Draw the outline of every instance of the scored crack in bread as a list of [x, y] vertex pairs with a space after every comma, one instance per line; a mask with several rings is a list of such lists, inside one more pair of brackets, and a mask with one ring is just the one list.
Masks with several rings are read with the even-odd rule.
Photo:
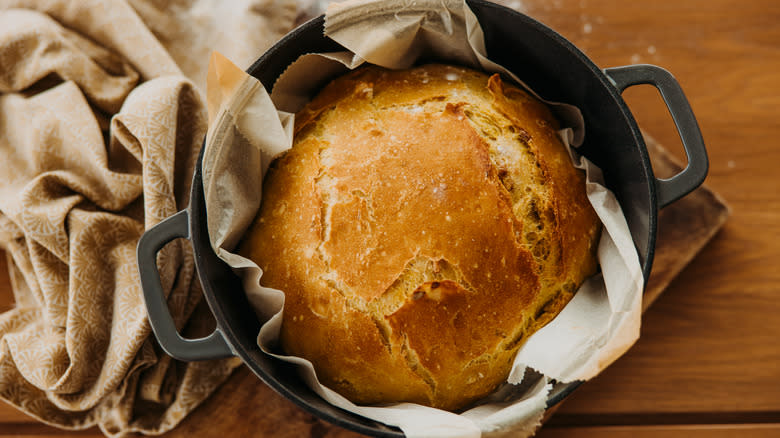
[[262, 285], [286, 292], [280, 341], [285, 353], [311, 360], [321, 382], [358, 404], [413, 402], [455, 411], [489, 394], [507, 378], [515, 354], [526, 338], [558, 314], [582, 282], [597, 270], [595, 251], [601, 225], [586, 197], [584, 174], [575, 168], [556, 133], [560, 126], [543, 103], [494, 76], [458, 67], [432, 64], [401, 72], [371, 66], [360, 68], [331, 82], [296, 117], [294, 147], [273, 163], [264, 181], [262, 206], [239, 251], [263, 268]]

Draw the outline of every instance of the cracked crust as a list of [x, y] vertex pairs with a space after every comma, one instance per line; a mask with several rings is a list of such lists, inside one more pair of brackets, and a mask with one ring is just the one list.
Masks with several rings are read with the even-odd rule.
[[406, 71], [390, 71], [369, 65], [332, 82], [296, 116], [294, 148], [275, 161], [264, 182], [263, 204], [240, 249], [263, 269], [262, 285], [285, 290], [286, 298], [280, 345], [289, 354], [310, 359], [322, 383], [360, 404], [409, 401], [455, 411], [490, 393], [507, 378], [516, 351], [528, 335], [548, 322], [561, 310], [584, 279], [596, 271], [595, 247], [601, 227], [585, 195], [584, 175], [573, 167], [555, 132], [559, 125], [544, 105], [494, 76], [451, 66], [429, 65]]

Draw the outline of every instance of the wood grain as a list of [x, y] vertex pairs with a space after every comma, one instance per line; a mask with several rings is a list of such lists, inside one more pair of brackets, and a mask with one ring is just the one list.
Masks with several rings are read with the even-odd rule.
[[648, 426], [640, 427], [636, 426], [604, 427], [581, 427], [565, 428], [549, 427], [541, 430], [535, 437], [539, 438], [591, 438], [595, 437], [604, 438], [740, 438], [744, 437], [759, 438], [767, 438], [780, 436], [780, 424], [765, 424], [755, 425], [750, 424], [746, 425], [690, 425], [668, 426]]
[[172, 438], [188, 438], [208, 430], [213, 430], [213, 424], [224, 425], [220, 430], [230, 431], [235, 436], [248, 436], [290, 438], [301, 437], [356, 438], [364, 435], [350, 432], [320, 420], [306, 413], [262, 383], [247, 367], [241, 367], [220, 390], [195, 411], [178, 427], [165, 435]]
[[[0, 402], [0, 425], [4, 425], [10, 423], [26, 423], [35, 421], [32, 417], [28, 417], [10, 405], [2, 402]], [[4, 427], [0, 427], [0, 431], [4, 429]]]
[[[722, 227], [730, 214], [730, 210], [723, 199], [716, 193], [711, 191], [706, 184], [663, 209], [659, 212], [658, 227], [659, 232], [657, 237], [652, 271], [643, 298], [643, 311], [646, 311], [667, 287], [672, 280], [678, 275]], [[681, 164], [647, 132], [642, 132], [650, 155], [656, 178], [670, 178], [683, 170]]]
[[[692, 237], [685, 227], [709, 228], [714, 216], [686, 217], [682, 203], [674, 204], [662, 213], [657, 257], [648, 290], [664, 290], [645, 314], [640, 342], [603, 374], [587, 383], [562, 405], [538, 436], [544, 438], [571, 437], [643, 438], [648, 437], [780, 437], [780, 348], [776, 347], [780, 334], [780, 270], [776, 269], [780, 254], [780, 152], [773, 138], [780, 132], [780, 25], [780, 2], [765, 0], [738, 2], [731, 0], [661, 0], [653, 2], [615, 2], [611, 0], [501, 0], [520, 9], [558, 31], [585, 52], [600, 67], [649, 62], [669, 69], [679, 80], [697, 116], [709, 152], [710, 168], [706, 184], [728, 202], [732, 214], [720, 231], [701, 249], [682, 242]], [[356, 436], [311, 419], [262, 384], [243, 368], [220, 391], [169, 436]], [[628, 88], [624, 95], [641, 126], [667, 148], [675, 159], [682, 163], [686, 160], [670, 118], [656, 90], [648, 86]], [[26, 416], [0, 408], [0, 437], [22, 432], [27, 436], [59, 436], [56, 430], [32, 423]], [[9, 309], [11, 296], [2, 256], [0, 260], [0, 309]], [[664, 262], [667, 253], [676, 257], [677, 263]], [[8, 426], [30, 428], [13, 431]], [[668, 252], [677, 245], [677, 254]]]

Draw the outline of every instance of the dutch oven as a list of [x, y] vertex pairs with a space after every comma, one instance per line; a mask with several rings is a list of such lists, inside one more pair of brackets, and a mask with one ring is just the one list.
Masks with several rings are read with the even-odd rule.
[[[668, 71], [652, 65], [637, 65], [600, 69], [571, 43], [553, 30], [518, 12], [483, 0], [467, 0], [468, 4], [482, 26], [489, 58], [518, 75], [529, 87], [548, 100], [573, 104], [581, 110], [585, 121], [585, 141], [578, 151], [602, 169], [607, 187], [614, 192], [624, 212], [646, 281], [650, 274], [656, 240], [658, 211], [690, 192], [703, 182], [708, 168], [707, 154], [696, 119], [678, 83]], [[327, 403], [305, 385], [291, 365], [273, 358], [261, 351], [256, 340], [261, 325], [242, 291], [241, 281], [213, 251], [208, 238], [201, 170], [202, 148], [193, 177], [189, 207], [163, 221], [145, 233], [138, 244], [138, 261], [143, 289], [151, 325], [159, 343], [168, 354], [179, 360], [192, 361], [237, 356], [266, 384], [311, 414], [356, 432], [379, 437], [403, 437], [402, 431], [342, 410]], [[156, 254], [167, 242], [180, 237], [191, 241], [205, 298], [216, 320], [217, 327], [211, 335], [200, 339], [185, 339], [177, 331], [167, 307], [156, 265]], [[654, 176], [642, 135], [621, 94], [625, 88], [638, 84], [651, 84], [660, 91], [678, 131], [688, 158], [688, 167], [670, 179], [658, 179]], [[254, 63], [247, 71], [270, 90], [278, 76], [302, 54], [346, 50], [341, 46], [323, 35], [324, 16], [320, 16], [291, 31]], [[548, 407], [558, 403], [581, 383], [556, 384], [548, 399]]]

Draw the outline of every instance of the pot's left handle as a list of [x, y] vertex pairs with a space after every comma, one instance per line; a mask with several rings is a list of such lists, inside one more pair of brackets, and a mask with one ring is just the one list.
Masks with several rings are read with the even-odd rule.
[[604, 71], [621, 93], [630, 86], [641, 84], [649, 84], [655, 86], [659, 91], [665, 103], [676, 126], [688, 159], [687, 167], [676, 175], [667, 179], [656, 179], [656, 187], [658, 208], [662, 208], [687, 194], [699, 186], [705, 179], [708, 169], [708, 158], [702, 135], [692, 109], [679, 84], [672, 74], [663, 68], [654, 65], [640, 64], [605, 69]]
[[181, 336], [176, 328], [165, 298], [156, 261], [157, 253], [168, 243], [176, 238], [189, 238], [189, 223], [187, 210], [182, 210], [161, 222], [145, 232], [139, 241], [137, 249], [137, 255], [140, 277], [145, 301], [150, 322], [154, 333], [163, 350], [168, 354], [176, 359], [184, 361], [193, 361], [213, 359], [234, 356], [218, 327], [210, 336], [197, 339], [188, 339]]

